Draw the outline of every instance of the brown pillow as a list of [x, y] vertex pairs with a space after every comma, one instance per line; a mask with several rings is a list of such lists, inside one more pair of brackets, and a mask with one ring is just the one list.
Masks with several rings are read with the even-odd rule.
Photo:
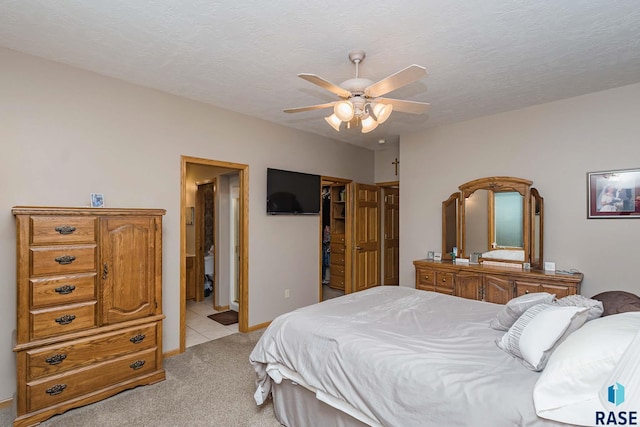
[[604, 311], [602, 316], [612, 315], [614, 314], [632, 311], [640, 311], [640, 297], [631, 293], [623, 291], [608, 291], [596, 295], [590, 298], [603, 302]]

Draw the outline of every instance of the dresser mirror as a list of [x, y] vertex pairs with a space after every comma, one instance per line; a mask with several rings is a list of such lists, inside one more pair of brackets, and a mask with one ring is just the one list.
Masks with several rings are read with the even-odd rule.
[[460, 217], [459, 213], [460, 193], [456, 192], [451, 195], [447, 200], [442, 203], [442, 240], [443, 244], [442, 257], [445, 259], [451, 259], [454, 248], [458, 248], [460, 245], [459, 239], [460, 235], [459, 231], [460, 227]]
[[542, 261], [543, 200], [536, 189], [531, 188], [532, 181], [511, 177], [487, 177], [468, 182], [459, 187], [460, 192], [453, 194], [447, 201], [443, 202], [443, 256], [450, 258], [454, 246], [458, 248], [458, 256], [468, 258], [473, 254], [481, 254], [481, 259], [517, 263], [528, 263], [533, 267], [540, 267]]

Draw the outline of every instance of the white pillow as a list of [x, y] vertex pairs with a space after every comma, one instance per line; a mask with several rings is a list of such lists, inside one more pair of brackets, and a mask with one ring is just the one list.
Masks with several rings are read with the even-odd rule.
[[527, 368], [536, 371], [543, 370], [549, 357], [555, 348], [566, 337], [585, 323], [588, 312], [588, 308], [580, 307], [566, 307], [549, 304], [539, 304], [530, 308], [521, 316], [501, 339], [496, 341], [499, 347], [520, 359]]
[[[575, 425], [595, 425], [595, 411], [603, 411], [607, 413], [621, 408], [614, 405], [605, 408], [598, 395], [612, 385], [614, 380], [611, 376], [618, 363], [628, 349], [634, 353], [625, 355], [637, 359], [637, 349], [629, 348], [630, 344], [640, 331], [640, 312], [628, 312], [594, 319], [572, 334], [556, 349], [549, 359], [546, 368], [541, 374], [533, 390], [533, 397], [537, 415], [544, 418]], [[640, 391], [640, 379], [633, 383], [624, 383], [622, 377], [614, 381], [619, 381], [629, 390]]]
[[507, 331], [526, 310], [538, 304], [545, 303], [551, 303], [554, 299], [556, 295], [545, 292], [539, 292], [537, 293], [533, 293], [525, 294], [510, 300], [500, 311], [495, 318], [491, 320], [490, 327], [497, 330]]
[[572, 306], [585, 307], [589, 309], [587, 320], [588, 321], [601, 317], [604, 311], [603, 303], [597, 300], [588, 298], [582, 295], [569, 295], [555, 301], [556, 304], [563, 306]]

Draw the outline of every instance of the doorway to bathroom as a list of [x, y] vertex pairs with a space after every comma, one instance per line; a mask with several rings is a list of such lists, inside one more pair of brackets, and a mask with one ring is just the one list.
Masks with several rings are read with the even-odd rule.
[[[182, 156], [181, 191], [181, 349], [237, 332], [246, 332], [248, 322], [247, 307], [247, 258], [248, 254], [247, 223], [247, 183], [248, 165]], [[237, 323], [230, 325], [223, 325], [213, 320], [216, 313], [233, 310], [237, 315]]]

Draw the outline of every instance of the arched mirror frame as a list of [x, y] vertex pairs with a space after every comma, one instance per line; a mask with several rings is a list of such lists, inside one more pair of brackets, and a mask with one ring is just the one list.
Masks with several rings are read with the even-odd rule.
[[[532, 181], [520, 178], [499, 176], [483, 178], [471, 181], [459, 186], [460, 193], [454, 193], [443, 204], [442, 210], [443, 214], [442, 222], [443, 230], [442, 240], [443, 256], [450, 256], [447, 246], [447, 241], [456, 240], [460, 257], [469, 257], [470, 253], [466, 245], [466, 219], [465, 200], [477, 190], [506, 191], [516, 191], [523, 196], [523, 239], [524, 261], [528, 263], [535, 268], [540, 268], [543, 264], [543, 234], [544, 220], [543, 199], [535, 188], [531, 188]], [[457, 204], [457, 210], [458, 214], [455, 219], [455, 237], [452, 238], [449, 234], [453, 228], [450, 223], [452, 218], [447, 218], [447, 208], [453, 203]]]

